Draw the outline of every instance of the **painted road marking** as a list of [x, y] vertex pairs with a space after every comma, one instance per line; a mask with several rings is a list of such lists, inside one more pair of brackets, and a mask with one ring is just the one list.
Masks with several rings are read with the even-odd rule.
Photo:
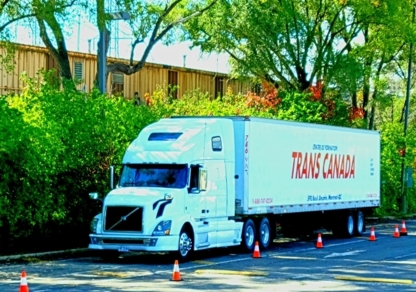
[[191, 262], [201, 265], [211, 265], [216, 263], [214, 262], [200, 260], [196, 260]]
[[411, 254], [402, 255], [404, 256], [398, 256], [394, 258], [398, 259], [403, 258], [416, 255], [416, 253], [409, 253]]
[[354, 250], [356, 251], [352, 251], [341, 253], [333, 253], [326, 256], [323, 258], [339, 257], [355, 255], [359, 253], [366, 252], [366, 250]]
[[413, 283], [413, 281], [412, 280], [404, 279], [398, 279], [378, 278], [370, 278], [351, 276], [335, 276], [334, 279], [339, 280], [353, 281], [370, 282], [390, 283], [401, 284], [405, 284], [412, 285]]
[[288, 256], [271, 256], [274, 258], [281, 259], [285, 259], [302, 260], [317, 260], [317, 258], [309, 257], [304, 257]]
[[226, 270], [220, 270], [208, 269], [204, 269], [202, 270], [195, 270], [195, 273], [198, 274], [212, 274], [229, 275], [233, 275], [252, 276], [267, 276], [270, 274], [266, 272], [254, 271], [246, 271]]
[[[218, 262], [214, 262], [210, 264], [192, 265], [188, 267], [182, 268], [180, 266], [180, 271], [185, 270], [190, 270], [198, 268], [202, 268], [204, 267], [217, 265], [226, 264], [230, 263], [244, 261], [253, 259], [250, 257], [246, 257], [244, 258], [231, 260]], [[161, 271], [156, 271], [155, 274], [161, 274], [168, 273], [172, 273], [172, 270], [163, 270]]]
[[416, 261], [381, 261], [381, 263], [390, 263], [395, 264], [410, 265], [416, 265]]

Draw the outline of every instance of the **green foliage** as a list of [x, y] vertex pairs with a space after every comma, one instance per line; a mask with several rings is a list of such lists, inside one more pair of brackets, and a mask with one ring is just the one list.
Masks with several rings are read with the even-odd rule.
[[[98, 206], [88, 198], [88, 192], [94, 191], [107, 192], [107, 173], [109, 164], [120, 163], [125, 149], [141, 128], [154, 120], [147, 107], [136, 107], [124, 98], [107, 98], [96, 92], [88, 95], [72, 90], [60, 91], [44, 82], [39, 88], [34, 80], [28, 79], [25, 91], [20, 95], [8, 96], [0, 99], [2, 111], [0, 127], [3, 136], [0, 143], [0, 160], [3, 166], [1, 173], [3, 179], [0, 183], [0, 252], [4, 252], [11, 248], [24, 250], [28, 248], [15, 243], [30, 239], [34, 241], [30, 248], [62, 248], [77, 245], [85, 246], [87, 242], [88, 227], [91, 219], [99, 210]], [[46, 74], [42, 79], [49, 80], [53, 77]], [[36, 242], [35, 238], [42, 238], [41, 242]]]
[[[381, 188], [382, 194], [382, 207], [376, 212], [381, 215], [401, 215], [401, 204], [403, 196], [402, 191], [402, 162], [406, 166], [410, 166], [415, 167], [415, 160], [416, 136], [414, 131], [409, 131], [405, 138], [403, 134], [403, 124], [396, 122], [386, 123], [381, 126], [381, 174], [382, 184]], [[408, 202], [408, 212], [413, 214], [416, 210], [416, 193], [414, 187], [408, 190], [407, 200]], [[404, 159], [399, 151], [405, 148], [406, 154]]]
[[285, 120], [289, 120], [296, 121], [312, 123], [323, 123], [322, 115], [326, 113], [327, 110], [323, 104], [312, 100], [309, 95], [302, 94], [295, 92], [290, 92], [284, 97], [278, 111], [277, 118]]

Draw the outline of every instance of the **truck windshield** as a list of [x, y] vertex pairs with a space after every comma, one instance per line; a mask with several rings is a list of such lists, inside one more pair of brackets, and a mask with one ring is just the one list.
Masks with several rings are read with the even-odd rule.
[[187, 184], [187, 165], [182, 165], [162, 164], [158, 165], [140, 164], [127, 164], [123, 166], [119, 186], [124, 187], [136, 186], [141, 187], [155, 187], [178, 188], [184, 188]]

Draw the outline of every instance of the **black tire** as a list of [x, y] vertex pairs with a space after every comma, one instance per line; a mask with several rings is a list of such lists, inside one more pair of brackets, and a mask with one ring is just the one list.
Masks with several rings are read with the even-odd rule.
[[241, 245], [244, 250], [244, 251], [251, 252], [254, 250], [255, 243], [256, 237], [256, 230], [255, 225], [252, 219], [247, 219], [249, 220], [246, 220], [243, 227], [242, 236], [242, 240]]
[[189, 229], [190, 228], [183, 227], [179, 235], [178, 247], [178, 251], [176, 253], [177, 258], [178, 256], [178, 260], [183, 261], [181, 262], [187, 261], [191, 258], [194, 248], [193, 243], [194, 245], [192, 233]]
[[355, 214], [354, 223], [354, 234], [357, 236], [362, 236], [366, 229], [365, 222], [365, 218], [364, 213], [358, 210]]
[[339, 237], [352, 237], [354, 234], [355, 221], [355, 217], [353, 214], [349, 213], [342, 213], [340, 214], [339, 215], [339, 219], [335, 224], [332, 231], [334, 236]]
[[272, 240], [271, 230], [270, 223], [267, 217], [263, 217], [258, 226], [258, 234], [257, 236], [259, 244], [260, 249], [266, 250], [269, 246]]

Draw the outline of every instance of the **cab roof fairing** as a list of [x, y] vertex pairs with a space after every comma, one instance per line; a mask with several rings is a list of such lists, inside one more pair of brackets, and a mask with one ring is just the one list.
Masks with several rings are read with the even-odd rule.
[[[182, 164], [187, 164], [196, 160], [204, 159], [204, 142], [207, 143], [210, 141], [205, 141], [205, 133], [204, 129], [210, 125], [207, 124], [216, 123], [213, 119], [206, 120], [192, 121], [188, 119], [163, 119], [158, 122], [152, 124], [146, 127], [140, 132], [138, 137], [130, 144], [123, 158], [123, 164], [128, 163], [150, 163], [169, 164], [173, 163]], [[175, 141], [149, 141], [149, 136], [153, 133], [177, 133], [179, 132], [183, 134]]]

